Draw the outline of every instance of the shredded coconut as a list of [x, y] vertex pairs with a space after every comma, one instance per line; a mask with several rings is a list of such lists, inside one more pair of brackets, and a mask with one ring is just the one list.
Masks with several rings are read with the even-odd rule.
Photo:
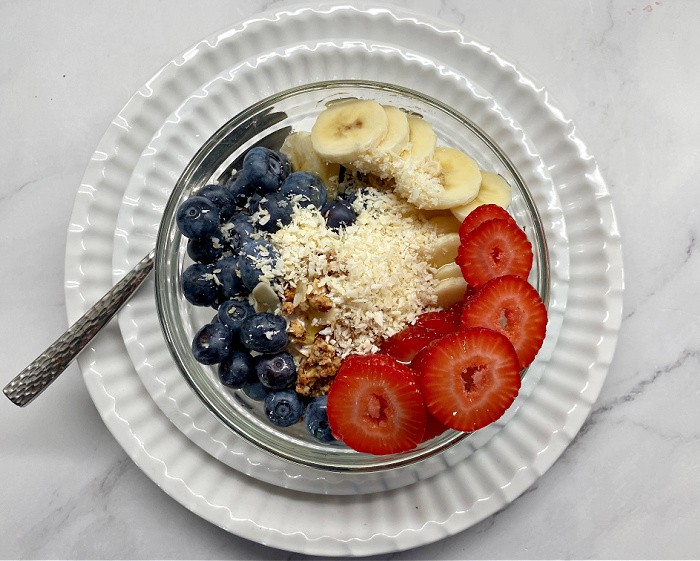
[[441, 170], [440, 164], [435, 161], [415, 162], [411, 160], [389, 152], [385, 152], [378, 157], [374, 154], [363, 155], [351, 164], [352, 168], [362, 173], [374, 175], [382, 180], [390, 181], [395, 192], [412, 204], [420, 208], [430, 208], [444, 191], [440, 176]]
[[310, 297], [322, 295], [332, 302], [335, 313], [322, 317], [312, 317], [310, 323], [325, 326], [321, 333], [327, 342], [334, 346], [341, 359], [352, 353], [370, 353], [378, 351], [377, 343], [383, 338], [398, 332], [424, 311], [434, 308], [436, 303], [434, 269], [429, 264], [430, 250], [438, 238], [438, 231], [412, 204], [390, 191], [367, 188], [359, 192], [353, 204], [358, 215], [354, 224], [337, 232], [328, 229], [320, 212], [315, 207], [295, 208], [291, 223], [269, 237], [279, 252], [279, 258], [275, 273], [283, 280], [278, 294], [293, 298], [294, 308]]

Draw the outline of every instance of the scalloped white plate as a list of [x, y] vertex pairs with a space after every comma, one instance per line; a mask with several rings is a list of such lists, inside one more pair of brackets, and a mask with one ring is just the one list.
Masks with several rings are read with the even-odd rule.
[[[359, 495], [311, 495], [258, 481], [216, 459], [172, 424], [157, 406], [135, 372], [115, 324], [111, 325], [78, 360], [89, 391], [108, 428], [143, 471], [171, 496], [202, 517], [238, 535], [279, 548], [320, 555], [366, 555], [411, 548], [459, 532], [509, 504], [551, 466], [579, 430], [599, 392], [612, 359], [621, 317], [623, 279], [620, 241], [609, 195], [595, 163], [578, 137], [575, 127], [553, 106], [546, 91], [486, 47], [445, 26], [395, 11], [338, 7], [267, 14], [206, 39], [164, 67], [126, 105], [105, 134], [85, 174], [77, 196], [69, 230], [66, 259], [66, 297], [69, 320], [75, 320], [112, 285], [111, 257], [117, 217], [127, 185], [142, 180], [134, 171], [168, 120], [177, 119], [187, 100], [202, 96], [202, 86], [223, 73], [258, 66], [269, 84], [260, 97], [280, 89], [265, 60], [286, 56], [296, 48], [320, 53], [317, 63], [327, 78], [366, 78], [362, 56], [341, 68], [331, 49], [313, 47], [331, 42], [341, 49], [356, 45], [375, 52], [399, 51], [400, 56], [460, 84], [476, 84], [494, 106], [492, 118], [481, 124], [487, 130], [498, 127], [498, 111], [505, 107], [525, 144], [541, 157], [540, 180], [552, 177], [554, 188], [534, 195], [543, 214], [562, 208], [569, 250], [567, 255], [554, 255], [553, 270], [569, 261], [566, 306], [550, 356], [531, 390], [507, 423], [469, 456], [428, 479], [391, 491]], [[169, 156], [185, 165], [191, 147], [184, 143]], [[229, 108], [213, 97], [223, 119], [230, 118]], [[459, 99], [443, 99], [446, 103], [460, 108]], [[496, 138], [508, 154], [513, 147]]]

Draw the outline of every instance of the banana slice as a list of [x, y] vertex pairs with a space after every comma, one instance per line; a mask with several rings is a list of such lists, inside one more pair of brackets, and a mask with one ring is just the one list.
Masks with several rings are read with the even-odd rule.
[[434, 152], [434, 158], [440, 165], [441, 170], [439, 176], [442, 189], [436, 196], [429, 200], [423, 202], [421, 208], [434, 209], [450, 209], [457, 206], [465, 205], [477, 197], [481, 183], [481, 173], [475, 161], [460, 150], [450, 147], [437, 147]]
[[400, 154], [409, 143], [409, 127], [407, 115], [403, 111], [396, 107], [392, 106], [383, 106], [387, 116], [388, 122], [388, 129], [385, 137], [370, 154], [370, 157], [375, 157], [379, 155], [387, 153], [392, 154]]
[[314, 150], [326, 161], [343, 164], [348, 164], [356, 160], [362, 155], [376, 148], [386, 136], [388, 131], [388, 117], [384, 108], [374, 100], [349, 100], [330, 105], [319, 114], [311, 130], [311, 139]]
[[466, 290], [468, 286], [466, 281], [460, 276], [458, 277], [452, 277], [439, 281], [436, 287], [437, 305], [442, 308], [446, 308], [463, 300]]
[[458, 232], [461, 224], [450, 210], [446, 211], [424, 211], [427, 216], [429, 224], [433, 225], [439, 235], [455, 233]]
[[455, 262], [451, 262], [439, 267], [434, 276], [436, 280], [444, 280], [450, 278], [463, 278], [463, 276], [460, 268]]
[[441, 267], [444, 265], [455, 261], [460, 243], [460, 238], [458, 233], [450, 233], [439, 237], [436, 244], [431, 249], [431, 254], [429, 260], [430, 265], [437, 268]]
[[368, 175], [368, 180], [371, 184], [373, 179], [379, 179], [382, 184], [386, 185], [386, 180], [400, 175], [404, 162], [400, 156], [409, 142], [409, 130], [407, 116], [403, 111], [393, 106], [383, 106], [387, 116], [388, 124], [388, 129], [385, 137], [375, 148], [363, 154], [349, 166], [355, 170]]
[[269, 284], [261, 282], [256, 285], [251, 294], [254, 300], [254, 307], [257, 312], [274, 312], [281, 309], [281, 302], [279, 297]]
[[475, 199], [465, 205], [456, 206], [451, 209], [454, 216], [461, 222], [474, 209], [483, 204], [497, 204], [505, 209], [510, 205], [512, 198], [512, 191], [510, 186], [502, 176], [494, 173], [481, 170], [482, 179], [479, 191]]
[[413, 115], [408, 115], [407, 120], [409, 131], [409, 138], [410, 148], [405, 155], [405, 159], [410, 162], [417, 165], [432, 159], [437, 141], [437, 137], [430, 124], [420, 117]]
[[304, 131], [290, 133], [285, 140], [280, 150], [289, 158], [294, 171], [305, 171], [318, 174], [323, 180], [327, 187], [331, 186], [330, 178], [338, 176], [340, 166], [336, 163], [329, 163], [324, 161], [314, 149], [311, 140], [311, 133]]

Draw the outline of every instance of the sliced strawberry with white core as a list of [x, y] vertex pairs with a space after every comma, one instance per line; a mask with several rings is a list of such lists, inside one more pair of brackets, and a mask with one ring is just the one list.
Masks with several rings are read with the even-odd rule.
[[531, 269], [533, 260], [532, 246], [524, 232], [511, 220], [494, 219], [483, 222], [463, 238], [455, 261], [460, 268], [464, 278], [469, 284], [477, 288], [481, 285], [495, 277], [506, 275], [513, 275], [527, 278]]
[[390, 454], [410, 450], [420, 443], [425, 432], [426, 413], [419, 387], [411, 369], [386, 355], [355, 355], [344, 361], [329, 390], [327, 408], [329, 424], [334, 435], [355, 450], [373, 454]]
[[490, 329], [476, 328], [445, 336], [423, 351], [419, 363], [420, 375], [419, 379], [428, 411], [438, 421], [448, 427], [462, 431], [473, 431], [483, 427], [500, 418], [515, 400], [521, 384], [519, 364], [514, 348], [505, 336]]
[[427, 312], [422, 314], [417, 317], [414, 325], [435, 331], [441, 334], [451, 333], [461, 328], [461, 319], [462, 307], [460, 302], [460, 306], [454, 306], [446, 310], [431, 312]]
[[538, 292], [523, 278], [512, 276], [502, 276], [485, 283], [467, 302], [463, 311], [462, 324], [463, 328], [483, 327], [495, 330], [505, 335], [513, 345], [517, 353], [521, 368], [528, 366], [534, 359], [542, 344], [546, 334], [547, 312]]
[[[415, 356], [420, 351], [432, 341], [441, 336], [438, 331], [418, 325], [409, 325], [394, 335], [383, 341], [380, 345], [380, 351], [404, 363], [409, 363]], [[456, 328], [460, 326], [459, 319]]]
[[489, 220], [498, 219], [502, 219], [516, 223], [510, 214], [506, 210], [499, 206], [494, 204], [486, 204], [480, 206], [475, 209], [465, 218], [460, 226], [459, 231], [460, 240], [463, 242], [467, 235], [473, 230], [484, 222]]
[[422, 441], [423, 442], [430, 440], [442, 434], [447, 430], [449, 430], [449, 428], [435, 418], [435, 417], [428, 413], [426, 425]]

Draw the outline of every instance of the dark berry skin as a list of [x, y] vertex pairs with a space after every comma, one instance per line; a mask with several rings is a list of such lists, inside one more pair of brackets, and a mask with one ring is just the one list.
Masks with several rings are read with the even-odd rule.
[[214, 280], [213, 270], [212, 266], [199, 263], [191, 264], [183, 273], [181, 281], [183, 293], [186, 299], [194, 305], [201, 306], [210, 306], [216, 302], [218, 295], [218, 288]]
[[237, 256], [229, 256], [221, 259], [213, 265], [213, 271], [219, 282], [219, 290], [225, 299], [239, 297], [245, 295], [248, 291], [243, 284], [240, 274], [240, 258]]
[[241, 278], [244, 285], [248, 290], [252, 291], [260, 281], [262, 274], [262, 268], [260, 262], [267, 262], [274, 266], [279, 254], [272, 244], [264, 240], [250, 240], [243, 245], [240, 250], [240, 260], [239, 262]]
[[193, 340], [192, 345], [193, 354], [196, 360], [201, 363], [207, 365], [217, 364], [224, 360], [230, 352], [233, 339], [233, 333], [229, 328], [221, 323], [211, 323], [205, 325], [198, 331]]
[[285, 180], [282, 184], [280, 189], [280, 193], [290, 200], [295, 199], [299, 199], [298, 204], [303, 207], [311, 205], [315, 206], [320, 209], [326, 203], [327, 197], [327, 191], [325, 185], [322, 180], [317, 174], [306, 172], [292, 172]]
[[288, 352], [280, 352], [272, 355], [261, 355], [255, 358], [255, 371], [260, 382], [266, 387], [272, 390], [279, 390], [288, 388], [296, 382], [297, 374], [296, 366], [292, 357]]
[[255, 314], [255, 310], [247, 299], [238, 298], [225, 301], [220, 305], [217, 316], [219, 320], [230, 328], [238, 336], [242, 323], [249, 317]]
[[264, 196], [259, 203], [257, 212], [262, 212], [262, 216], [257, 219], [257, 227], [261, 230], [270, 233], [274, 233], [282, 227], [289, 224], [292, 219], [293, 205], [290, 199], [279, 193], [271, 193]]
[[316, 398], [308, 404], [304, 413], [304, 422], [309, 433], [317, 440], [324, 443], [331, 442], [335, 440], [328, 421], [327, 410], [327, 396], [322, 396]]
[[212, 236], [217, 232], [219, 225], [219, 211], [215, 204], [205, 197], [193, 196], [182, 202], [179, 207], [176, 216], [177, 225], [180, 231], [185, 237], [192, 238], [200, 238]]
[[357, 216], [355, 212], [347, 203], [338, 200], [330, 203], [325, 207], [323, 214], [328, 228], [336, 232], [353, 224], [356, 220]]
[[270, 421], [277, 426], [282, 427], [287, 427], [296, 423], [301, 419], [303, 411], [303, 405], [297, 393], [291, 390], [284, 390], [282, 391], [269, 393], [265, 398], [264, 403], [264, 407], [266, 415]]
[[250, 216], [254, 215], [258, 211], [261, 202], [264, 196], [258, 193], [254, 193], [249, 199], [247, 203], [247, 211]]
[[[357, 198], [359, 193], [367, 193], [365, 188], [356, 189], [352, 188], [339, 193], [338, 196], [338, 200], [342, 201], [350, 207], [352, 207]], [[364, 207], [366, 207], [366, 200], [363, 204]]]
[[254, 185], [250, 182], [245, 174], [241, 172], [239, 172], [232, 177], [227, 183], [226, 186], [230, 193], [235, 203], [239, 207], [244, 206], [247, 200], [255, 191]]
[[209, 200], [216, 206], [219, 212], [219, 218], [220, 222], [224, 222], [230, 219], [236, 211], [236, 200], [232, 192], [226, 186], [215, 184], [209, 184], [201, 188], [196, 194]]
[[187, 253], [192, 260], [197, 262], [206, 264], [213, 263], [222, 256], [226, 248], [224, 235], [218, 231], [214, 236], [203, 238], [192, 238], [188, 240], [187, 247]]
[[248, 151], [243, 160], [242, 171], [243, 176], [248, 183], [253, 185], [256, 191], [260, 193], [271, 193], [278, 190], [290, 171], [289, 163], [286, 157], [277, 152], [264, 147], [255, 147]]
[[287, 323], [284, 317], [268, 312], [260, 312], [249, 317], [242, 323], [240, 333], [240, 340], [247, 349], [261, 353], [276, 353], [284, 349], [288, 342], [287, 327]]
[[250, 236], [256, 231], [255, 227], [250, 220], [250, 217], [241, 213], [236, 213], [229, 222], [221, 226], [222, 235], [226, 245], [235, 256], [239, 253], [242, 246], [253, 238]]
[[254, 363], [252, 358], [248, 352], [241, 350], [233, 350], [223, 359], [219, 365], [218, 371], [219, 379], [225, 386], [233, 388], [242, 388], [246, 382], [252, 382], [257, 380], [255, 373]]
[[242, 387], [243, 391], [247, 396], [255, 401], [264, 401], [266, 397], [270, 392], [270, 391], [258, 381], [257, 378], [253, 381], [249, 381], [244, 383]]

